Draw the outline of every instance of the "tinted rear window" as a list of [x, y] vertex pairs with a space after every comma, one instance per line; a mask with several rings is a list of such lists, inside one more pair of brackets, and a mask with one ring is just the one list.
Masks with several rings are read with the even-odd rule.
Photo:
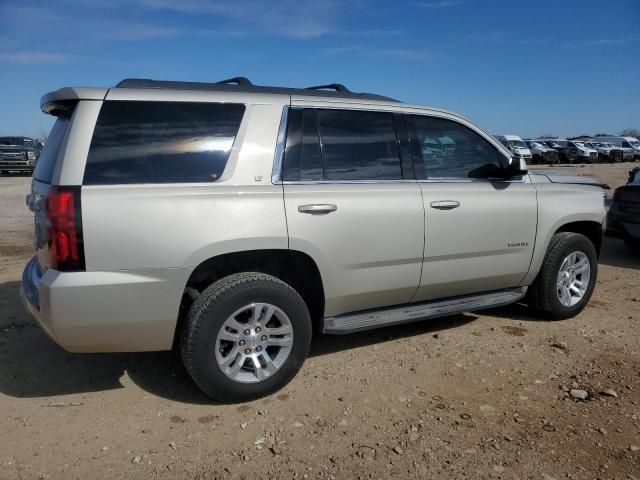
[[67, 129], [70, 123], [69, 117], [65, 116], [57, 119], [49, 135], [46, 143], [38, 158], [35, 169], [33, 174], [33, 178], [44, 183], [51, 183], [52, 178], [59, 152], [63, 143]]
[[102, 106], [92, 140], [84, 176], [84, 185], [152, 183], [215, 182], [223, 172], [246, 107], [240, 104], [126, 101], [107, 101]]
[[393, 180], [402, 178], [401, 164], [392, 114], [381, 112], [337, 110], [318, 110], [317, 113], [326, 167], [326, 180]]

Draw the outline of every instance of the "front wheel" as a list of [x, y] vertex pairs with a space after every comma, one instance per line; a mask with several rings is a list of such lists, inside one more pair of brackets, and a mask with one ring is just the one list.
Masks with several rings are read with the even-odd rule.
[[205, 289], [190, 308], [181, 339], [181, 354], [186, 369], [194, 381], [207, 395], [221, 402], [235, 402], [252, 400], [271, 393], [286, 385], [300, 369], [309, 351], [312, 332], [311, 319], [305, 302], [293, 288], [273, 276], [251, 272], [230, 275], [217, 281]]
[[540, 272], [528, 292], [529, 307], [536, 312], [549, 319], [558, 320], [573, 317], [582, 311], [587, 304], [595, 288], [598, 267], [596, 250], [592, 242], [586, 237], [580, 234], [569, 232], [561, 232], [555, 234], [552, 238], [545, 256]]

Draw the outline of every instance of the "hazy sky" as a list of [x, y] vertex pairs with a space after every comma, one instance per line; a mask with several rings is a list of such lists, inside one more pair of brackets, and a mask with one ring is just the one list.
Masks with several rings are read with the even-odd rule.
[[243, 74], [259, 85], [302, 86], [339, 82], [354, 90], [381, 93], [404, 101], [448, 108], [467, 116], [492, 133], [515, 133], [528, 136], [550, 133], [560, 135], [603, 132], [617, 133], [624, 128], [640, 128], [640, 0], [531, 1], [471, 0], [409, 1], [320, 0], [220, 1], [192, 0], [0, 0], [0, 134], [40, 136], [51, 127], [51, 120], [39, 111], [40, 95], [63, 86], [110, 86], [127, 77], [204, 81], [208, 82]]

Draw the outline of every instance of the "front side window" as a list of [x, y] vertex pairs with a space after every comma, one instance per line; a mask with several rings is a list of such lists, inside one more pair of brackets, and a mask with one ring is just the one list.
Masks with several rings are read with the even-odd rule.
[[201, 182], [213, 182], [222, 175], [246, 107], [240, 104], [134, 101], [105, 101], [100, 111], [88, 155], [84, 178], [84, 185]]
[[418, 178], [425, 179], [468, 179], [487, 178], [493, 176], [500, 168], [500, 154], [497, 149], [481, 136], [469, 128], [455, 121], [436, 117], [411, 115], [409, 120], [411, 140]]

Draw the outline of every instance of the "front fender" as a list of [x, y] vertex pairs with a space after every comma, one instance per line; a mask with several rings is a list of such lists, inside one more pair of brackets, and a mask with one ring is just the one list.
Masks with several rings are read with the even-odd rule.
[[546, 183], [542, 184], [535, 184], [538, 198], [538, 222], [535, 246], [529, 271], [521, 285], [530, 285], [535, 279], [541, 267], [552, 236], [566, 225], [575, 222], [592, 222], [602, 225], [606, 214], [602, 189], [595, 186], [586, 186]]

